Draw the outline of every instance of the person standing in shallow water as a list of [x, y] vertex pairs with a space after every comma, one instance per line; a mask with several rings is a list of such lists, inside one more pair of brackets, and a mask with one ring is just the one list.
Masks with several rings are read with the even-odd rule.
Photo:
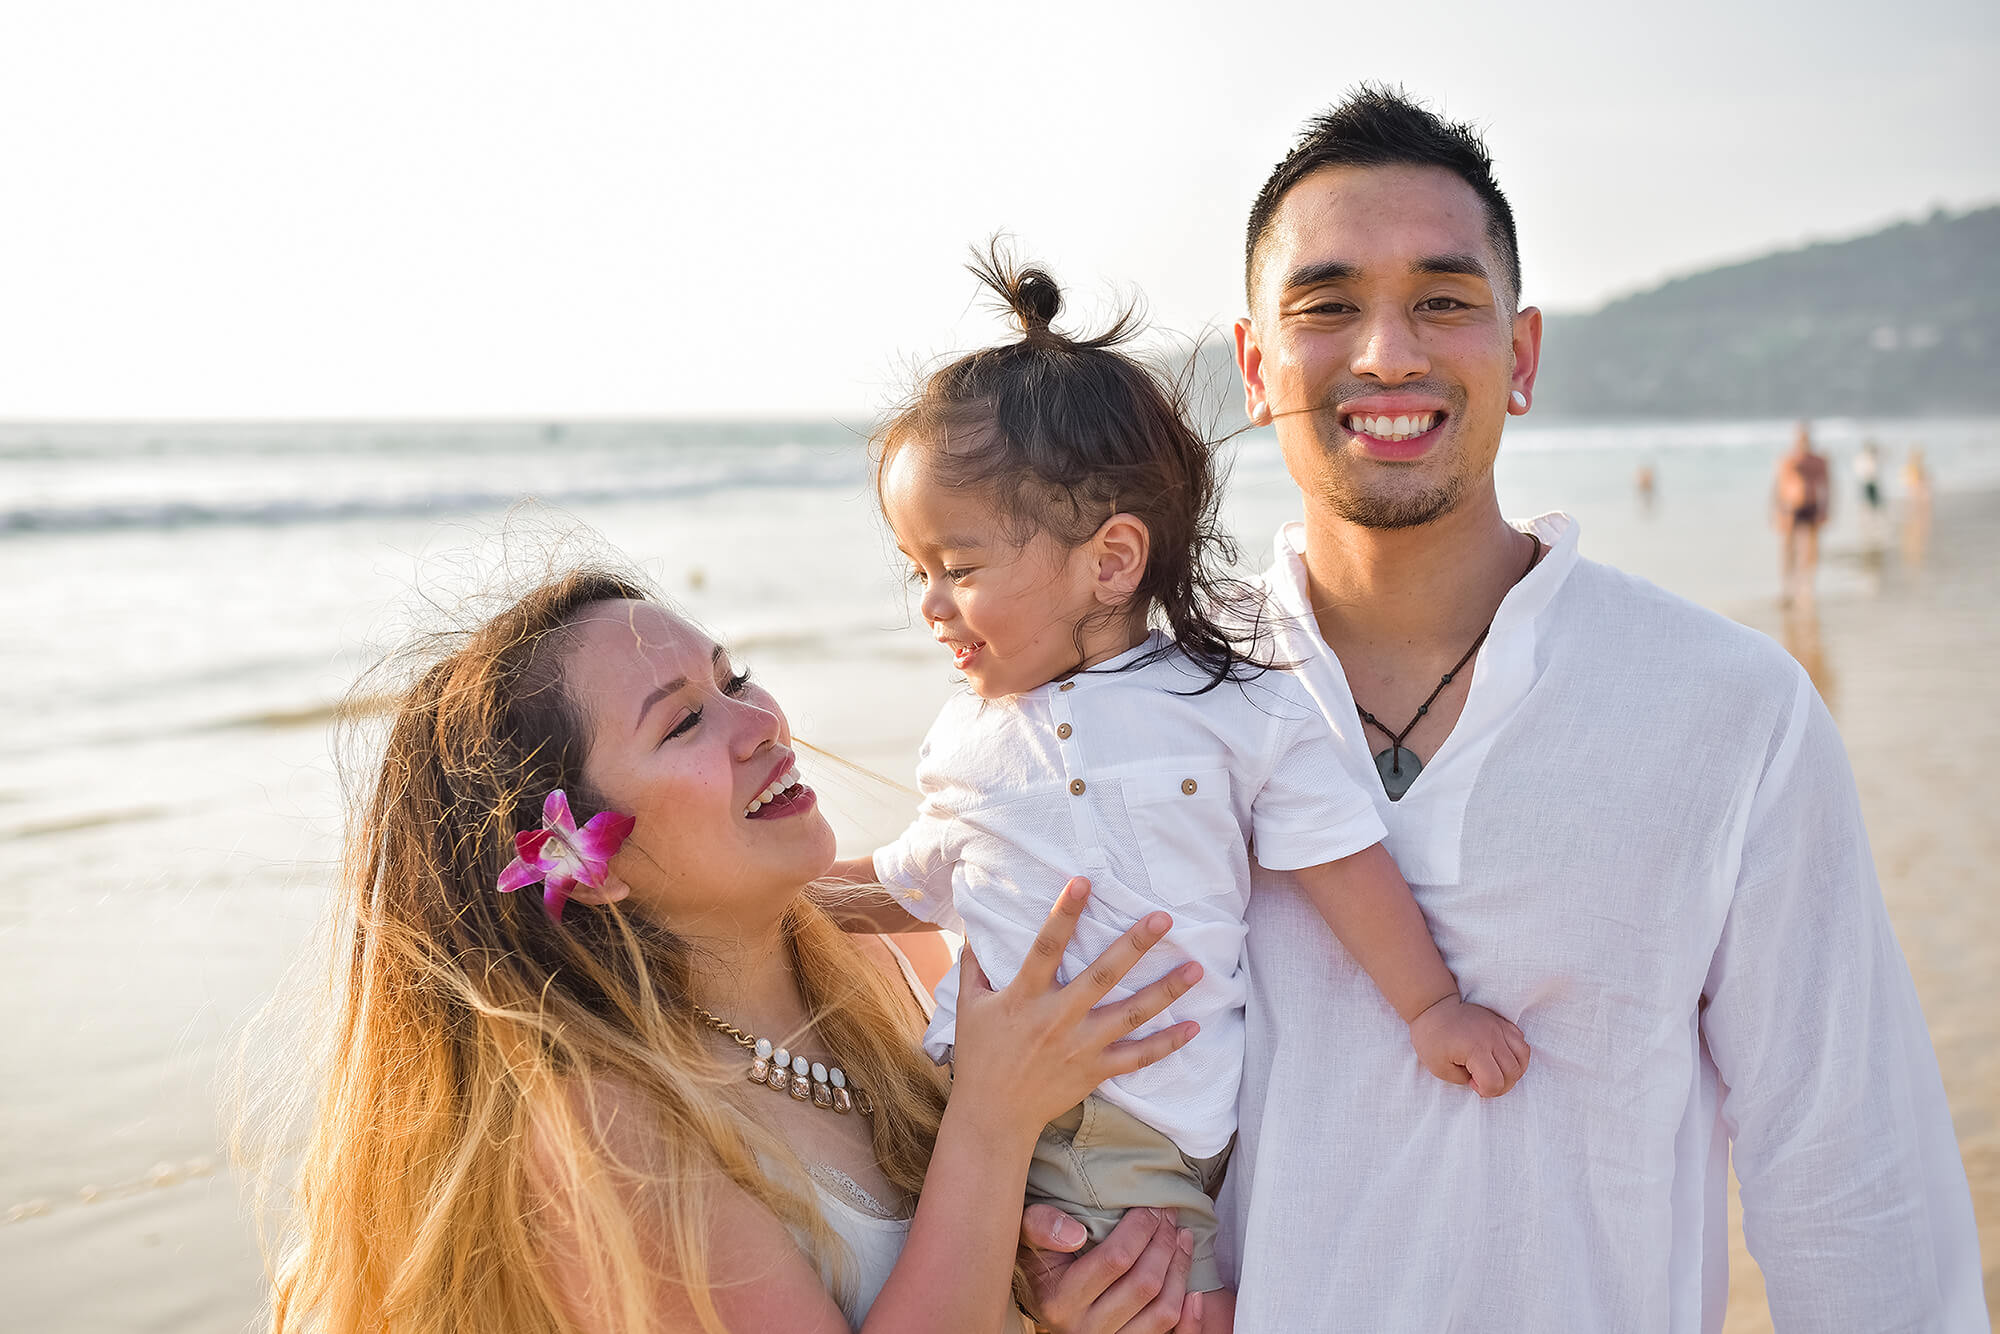
[[1879, 447], [1873, 439], [1864, 441], [1855, 459], [1853, 469], [1863, 503], [1871, 515], [1879, 514], [1883, 507], [1883, 496], [1881, 486], [1881, 459]]
[[1778, 462], [1773, 489], [1773, 520], [1781, 538], [1781, 599], [1788, 603], [1796, 597], [1812, 598], [1819, 553], [1819, 529], [1830, 518], [1831, 492], [1830, 470], [1826, 458], [1813, 448], [1808, 424], [1802, 421], [1796, 427], [1792, 446]]
[[[1847, 759], [1806, 673], [1774, 641], [1580, 555], [1578, 524], [1561, 513], [1510, 523], [1500, 512], [1492, 472], [1506, 419], [1532, 410], [1542, 317], [1523, 305], [1513, 217], [1478, 136], [1387, 90], [1364, 89], [1316, 120], [1263, 187], [1247, 228], [1248, 316], [1235, 327], [1250, 416], [1273, 423], [1305, 517], [1280, 531], [1266, 585], [1291, 618], [1283, 645], [1363, 779], [1384, 741], [1361, 723], [1360, 708], [1398, 727], [1451, 675], [1407, 740], [1424, 767], [1398, 802], [1373, 788], [1393, 853], [1467, 997], [1517, 1021], [1537, 1045], [1534, 1063], [1507, 1098], [1486, 1102], [1418, 1074], [1400, 1023], [1284, 873], [1254, 871], [1244, 961], [1250, 988], [1237, 1147], [1219, 1203], [1219, 1252], [1242, 1330], [1719, 1334], [1726, 1310], [1729, 1165], [1740, 1178], [1745, 1230], [1778, 1331], [1989, 1330], [1970, 1195], [1924, 1019], [1881, 899]], [[1066, 1266], [1048, 1216], [1029, 1212], [1023, 1231], [1044, 1249], [1043, 1316], [1059, 1330], [1095, 1328], [1065, 1305], [1139, 1276], [1090, 1251]], [[1551, 549], [1524, 577], [1521, 556], [1530, 531]], [[1484, 631], [1466, 671], [1450, 668]]]

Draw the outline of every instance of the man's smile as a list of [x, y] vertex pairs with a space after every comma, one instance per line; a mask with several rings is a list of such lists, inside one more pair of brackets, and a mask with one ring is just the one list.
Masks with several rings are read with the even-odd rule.
[[1338, 409], [1338, 421], [1370, 457], [1386, 461], [1403, 461], [1420, 457], [1435, 444], [1449, 415], [1439, 402], [1396, 395], [1385, 395], [1346, 402]]

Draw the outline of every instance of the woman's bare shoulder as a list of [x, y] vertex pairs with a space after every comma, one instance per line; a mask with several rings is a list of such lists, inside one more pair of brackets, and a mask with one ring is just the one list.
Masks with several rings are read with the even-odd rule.
[[[602, 1074], [570, 1076], [530, 1113], [531, 1194], [538, 1197], [547, 1277], [570, 1318], [583, 1330], [622, 1328], [604, 1297], [607, 1274], [613, 1291], [637, 1283], [658, 1332], [700, 1329], [699, 1306], [681, 1273], [669, 1196], [678, 1193], [660, 1119], [645, 1092], [625, 1078]], [[729, 1329], [791, 1328], [819, 1334], [846, 1334], [847, 1328], [817, 1271], [773, 1211], [723, 1173], [699, 1169], [702, 1189], [699, 1249], [705, 1260], [707, 1296]], [[610, 1189], [629, 1225], [640, 1263], [633, 1272], [621, 1272], [600, 1253], [606, 1249], [578, 1230], [582, 1219], [603, 1220], [582, 1205], [594, 1181]], [[607, 1177], [577, 1169], [592, 1158], [616, 1167]]]
[[857, 933], [850, 937], [864, 957], [883, 971], [887, 978], [900, 988], [907, 989], [907, 980], [901, 962], [906, 961], [919, 984], [928, 992], [933, 993], [954, 962], [948, 941], [938, 931], [926, 930], [892, 935]]

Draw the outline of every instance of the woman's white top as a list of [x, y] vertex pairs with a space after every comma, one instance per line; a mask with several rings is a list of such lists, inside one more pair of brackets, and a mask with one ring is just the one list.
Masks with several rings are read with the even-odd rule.
[[[1292, 870], [1338, 860], [1383, 840], [1385, 825], [1336, 752], [1334, 738], [1306, 690], [1290, 672], [1276, 671], [1202, 691], [1210, 678], [1157, 631], [1140, 646], [1097, 667], [1017, 696], [985, 701], [966, 690], [947, 703], [922, 747], [917, 772], [922, 798], [918, 816], [897, 842], [876, 852], [875, 872], [883, 885], [912, 894], [911, 911], [962, 933], [996, 989], [1013, 979], [1068, 877], [1089, 876], [1092, 894], [1058, 972], [1067, 982], [1141, 918], [1164, 908], [1175, 925], [1111, 994], [1126, 997], [1191, 959], [1201, 962], [1205, 979], [1134, 1036], [1195, 1018], [1203, 1027], [1194, 1041], [1153, 1065], [1105, 1084], [1099, 1094], [1163, 1132], [1194, 1158], [1220, 1153], [1234, 1132], [1246, 986], [1239, 967], [1253, 855], [1265, 867]], [[955, 1035], [957, 970], [941, 984], [925, 1047], [944, 1060]]]
[[912, 1219], [909, 1215], [876, 1199], [849, 1176], [830, 1166], [815, 1163], [808, 1166], [825, 1221], [846, 1246], [850, 1262], [851, 1296], [840, 1307], [852, 1327], [860, 1327], [897, 1262], [906, 1243]]
[[[815, 1162], [807, 1164], [825, 1222], [838, 1235], [848, 1251], [852, 1281], [849, 1298], [840, 1305], [852, 1327], [860, 1327], [895, 1266], [906, 1243], [912, 1219], [907, 1209], [879, 1201], [848, 1174], [827, 1164]], [[928, 1017], [934, 1008], [931, 995], [917, 977], [909, 961], [892, 940], [882, 936], [920, 1010]], [[831, 1273], [821, 1274], [831, 1286]]]
[[[1986, 1331], [1980, 1257], [1964, 1169], [1916, 993], [1885, 911], [1841, 738], [1803, 669], [1770, 639], [1579, 555], [1576, 525], [1559, 514], [1532, 523], [1552, 550], [1499, 607], [1458, 722], [1401, 802], [1378, 801], [1393, 853], [1467, 997], [1519, 1022], [1534, 1052], [1523, 1080], [1493, 1101], [1430, 1077], [1415, 1060], [1405, 1027], [1286, 874], [1258, 872], [1246, 951], [1251, 996], [1240, 1137], [1221, 1198], [1223, 1275], [1239, 1286], [1238, 1329], [1398, 1330], [1418, 1334], [1694, 1334], [1721, 1330], [1728, 1287], [1728, 1180], [1732, 1149], [1747, 1236], [1779, 1331]], [[1282, 531], [1268, 584], [1296, 621], [1283, 650], [1340, 734], [1340, 758], [1357, 782], [1373, 769], [1344, 674], [1311, 617], [1299, 527]]]

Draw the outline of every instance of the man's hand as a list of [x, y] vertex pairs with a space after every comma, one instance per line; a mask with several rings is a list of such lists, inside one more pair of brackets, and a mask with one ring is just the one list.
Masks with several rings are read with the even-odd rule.
[[1435, 1076], [1455, 1084], [1471, 1084], [1482, 1097], [1497, 1097], [1515, 1086], [1529, 1063], [1530, 1049], [1518, 1026], [1491, 1011], [1451, 995], [1428, 1008], [1410, 1022], [1411, 1039], [1422, 1064]]
[[1204, 1294], [1185, 1292], [1193, 1257], [1193, 1234], [1178, 1228], [1173, 1210], [1130, 1209], [1103, 1243], [1079, 1255], [1088, 1238], [1083, 1226], [1050, 1205], [1038, 1204], [1027, 1206], [1022, 1219], [1022, 1242], [1037, 1315], [1043, 1327], [1057, 1334], [1200, 1334]]

